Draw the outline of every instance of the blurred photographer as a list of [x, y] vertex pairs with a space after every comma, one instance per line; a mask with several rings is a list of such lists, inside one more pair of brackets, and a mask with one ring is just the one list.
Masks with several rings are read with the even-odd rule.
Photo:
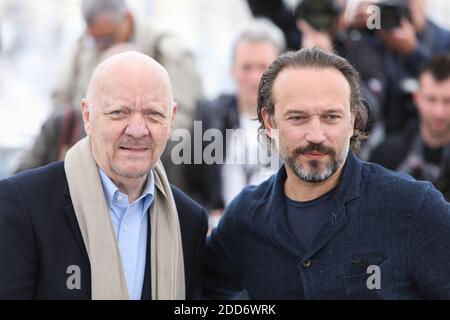
[[391, 50], [400, 55], [412, 55], [418, 58], [422, 56], [428, 58], [433, 54], [445, 51], [450, 49], [450, 31], [440, 27], [426, 17], [425, 8], [426, 0], [384, 0], [377, 3], [381, 10], [381, 30], [377, 34], [386, 46]]
[[346, 1], [330, 0], [302, 0], [297, 6], [294, 13], [296, 21], [296, 25], [301, 34], [301, 47], [306, 48], [316, 47], [329, 52], [333, 52], [333, 43], [339, 32], [344, 31], [345, 25], [343, 22], [343, 14]]
[[419, 67], [434, 54], [450, 50], [450, 32], [439, 27], [426, 17], [425, 10], [426, 0], [384, 0], [377, 3], [381, 10], [381, 30], [376, 30], [375, 34], [384, 47], [383, 53], [384, 67], [388, 81], [385, 104], [384, 115], [387, 131], [391, 132], [400, 131], [406, 128], [409, 122], [417, 120], [417, 113], [413, 101], [413, 94], [417, 87], [417, 77], [419, 73]]
[[414, 100], [419, 116], [419, 123], [410, 124], [402, 133], [390, 135], [382, 145], [375, 150], [371, 160], [388, 168], [405, 172], [420, 180], [429, 180], [444, 194], [448, 202], [450, 198], [450, 79], [450, 53], [446, 53], [435, 56], [424, 65], [420, 72], [419, 82], [420, 86], [414, 96]]
[[300, 35], [295, 25], [295, 18], [293, 12], [288, 4], [288, 1], [284, 0], [247, 0], [248, 7], [252, 14], [256, 18], [267, 18], [272, 21], [275, 25], [281, 29], [285, 37], [287, 48], [291, 50], [297, 50], [300, 39]]

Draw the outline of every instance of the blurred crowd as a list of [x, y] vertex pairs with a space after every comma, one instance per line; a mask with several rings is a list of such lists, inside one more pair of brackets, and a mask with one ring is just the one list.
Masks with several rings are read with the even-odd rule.
[[[177, 35], [164, 30], [135, 15], [124, 0], [83, 0], [80, 8], [85, 28], [58, 69], [51, 95], [53, 108], [31, 147], [23, 153], [14, 170], [18, 172], [64, 159], [65, 152], [85, 134], [80, 109], [80, 100], [84, 97], [92, 71], [99, 62], [116, 53], [132, 50], [144, 53], [154, 58], [168, 70], [178, 106], [175, 127], [194, 134], [194, 121], [201, 121], [202, 130], [217, 129], [225, 136], [228, 129], [244, 129], [248, 140], [242, 152], [224, 143], [222, 152], [225, 159], [237, 157], [236, 152], [255, 153], [258, 145], [257, 132], [259, 125], [256, 114], [257, 93], [261, 76], [270, 64], [281, 52], [307, 47], [316, 47], [339, 54], [349, 60], [360, 73], [360, 84], [370, 119], [366, 130], [369, 137], [361, 149], [359, 158], [377, 163], [390, 169], [406, 172], [417, 179], [431, 181], [450, 201], [450, 32], [427, 17], [426, 10], [429, 1], [415, 0], [352, 1], [352, 7], [344, 0], [263, 1], [249, 0], [244, 3], [254, 17], [238, 33], [233, 42], [230, 60], [217, 63], [230, 66], [230, 74], [236, 91], [224, 93], [213, 99], [205, 98], [204, 85], [195, 55]], [[231, 199], [247, 184], [258, 184], [275, 172], [254, 164], [174, 164], [170, 154], [179, 141], [174, 139], [168, 145], [162, 158], [169, 180], [207, 208], [213, 225]], [[204, 140], [199, 149], [202, 154], [210, 142]], [[196, 146], [183, 141], [196, 152]]]

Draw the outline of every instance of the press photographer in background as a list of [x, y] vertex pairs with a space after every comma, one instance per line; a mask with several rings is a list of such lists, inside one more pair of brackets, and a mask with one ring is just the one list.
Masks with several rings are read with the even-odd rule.
[[450, 53], [446, 53], [435, 56], [424, 65], [420, 73], [419, 81], [420, 85], [418, 90], [414, 95], [414, 100], [419, 116], [419, 121], [411, 123], [405, 130], [400, 133], [389, 135], [383, 144], [378, 147], [374, 152], [371, 160], [393, 170], [404, 171], [417, 179], [431, 181], [444, 195], [448, 202], [450, 198]]
[[[185, 165], [186, 179], [192, 197], [208, 209], [211, 226], [215, 226], [220, 218], [226, 205], [246, 186], [250, 184], [258, 184], [266, 179], [275, 172], [269, 168], [263, 166], [263, 157], [257, 159], [253, 157], [262, 151], [257, 139], [259, 125], [256, 110], [258, 89], [261, 77], [270, 64], [285, 48], [285, 43], [282, 31], [266, 18], [258, 18], [244, 26], [234, 40], [231, 54], [230, 73], [235, 84], [235, 92], [220, 95], [213, 100], [202, 99], [198, 104], [194, 119], [201, 122], [203, 133], [213, 130], [220, 130], [223, 140], [216, 152], [223, 155], [223, 162], [205, 163], [207, 162], [195, 163], [195, 158], [193, 154], [192, 165]], [[207, 153], [212, 141], [203, 140], [201, 147], [201, 154]], [[195, 150], [196, 140], [192, 139], [192, 150]], [[196, 137], [195, 125], [190, 137]], [[236, 135], [232, 138], [227, 138], [230, 132]], [[238, 136], [239, 130], [245, 134]], [[251, 160], [258, 160], [259, 164]]]
[[440, 27], [426, 16], [426, 0], [383, 0], [375, 2], [380, 9], [381, 17], [381, 30], [378, 34], [382, 40], [391, 50], [403, 55], [422, 55], [428, 59], [434, 54], [450, 50], [450, 32]]
[[[437, 25], [426, 16], [426, 0], [383, 0], [381, 1], [360, 1], [350, 22], [349, 33], [354, 37], [366, 39], [383, 61], [382, 71], [384, 75], [382, 119], [387, 133], [400, 132], [405, 129], [409, 122], [417, 120], [417, 114], [412, 95], [417, 88], [417, 79], [420, 66], [434, 54], [450, 50], [450, 31], [442, 28]], [[368, 23], [375, 13], [374, 9], [369, 7], [375, 4], [378, 11], [380, 25], [374, 28], [368, 28]]]

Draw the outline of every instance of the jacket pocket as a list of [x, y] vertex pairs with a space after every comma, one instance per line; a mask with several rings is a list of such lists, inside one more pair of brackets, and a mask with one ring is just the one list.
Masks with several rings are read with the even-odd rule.
[[386, 291], [383, 285], [383, 274], [387, 272], [387, 265], [389, 260], [384, 253], [375, 253], [373, 254], [369, 254], [356, 256], [351, 259], [351, 266], [349, 274], [343, 276], [344, 287], [347, 299], [383, 299]]

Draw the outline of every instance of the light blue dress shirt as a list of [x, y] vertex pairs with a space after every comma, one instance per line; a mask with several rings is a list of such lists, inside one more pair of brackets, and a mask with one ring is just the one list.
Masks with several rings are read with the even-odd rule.
[[141, 196], [130, 205], [127, 195], [121, 192], [100, 168], [99, 171], [113, 228], [120, 252], [130, 300], [139, 300], [141, 297], [145, 271], [147, 241], [148, 219], [148, 210], [154, 198], [154, 179], [152, 171], [148, 176], [146, 186]]

